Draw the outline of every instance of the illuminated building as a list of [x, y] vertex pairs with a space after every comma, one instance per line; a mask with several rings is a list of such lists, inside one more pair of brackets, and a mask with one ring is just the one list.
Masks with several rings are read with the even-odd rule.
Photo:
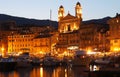
[[7, 30], [9, 31], [0, 31], [1, 43], [0, 42], [1, 48], [4, 48], [4, 54], [6, 55], [7, 54], [8, 46], [8, 37], [6, 37], [10, 35], [11, 31]]
[[53, 47], [55, 47], [58, 35], [58, 33], [57, 33], [54, 31], [50, 33], [43, 32], [45, 33], [40, 33], [39, 35], [35, 36], [35, 38], [33, 40], [33, 49], [34, 53], [42, 54], [51, 53], [51, 54], [55, 52], [55, 48]]
[[108, 21], [108, 23], [110, 26], [110, 43], [111, 47], [110, 45], [110, 51], [115, 51], [116, 52], [120, 51], [120, 14], [116, 14], [116, 16], [112, 18]]
[[34, 34], [23, 34], [25, 33], [21, 34], [23, 33], [18, 34], [12, 33], [12, 34], [8, 36], [8, 53], [13, 53], [17, 52], [15, 53], [22, 52], [28, 52], [32, 53], [33, 51], [33, 42]]
[[[0, 50], [2, 47], [2, 37], [0, 37]], [[1, 53], [1, 52], [0, 51], [0, 53]]]
[[80, 47], [79, 46], [79, 36], [78, 32], [79, 34], [79, 29], [81, 24], [82, 18], [82, 9], [80, 3], [78, 2], [75, 7], [75, 16], [74, 16], [69, 13], [65, 16], [64, 11], [64, 7], [62, 5], [59, 7], [58, 14], [58, 25], [59, 23], [58, 28], [59, 36], [58, 37], [58, 41], [56, 45], [57, 51], [59, 52], [63, 52], [76, 48]]
[[83, 23], [80, 28], [79, 33], [80, 31], [80, 43], [79, 41], [80, 45], [80, 49], [90, 51], [88, 50], [93, 51], [97, 51], [95, 50], [99, 51], [103, 51], [103, 47], [105, 51], [106, 49], [108, 52], [109, 48], [109, 40], [108, 36], [109, 38], [108, 34], [109, 36], [108, 32], [109, 26], [106, 24], [92, 23]]
[[6, 56], [8, 48], [8, 41], [7, 36], [10, 35], [12, 29], [13, 30], [14, 30], [16, 26], [16, 25], [15, 21], [4, 21], [0, 22], [0, 55], [1, 53], [5, 55], [3, 56]]
[[42, 33], [44, 34], [41, 33], [40, 35], [36, 36], [33, 40], [33, 47], [34, 47], [33, 51], [36, 53], [41, 54], [50, 53], [51, 41], [50, 43], [51, 39], [51, 35], [50, 34], [46, 34]]

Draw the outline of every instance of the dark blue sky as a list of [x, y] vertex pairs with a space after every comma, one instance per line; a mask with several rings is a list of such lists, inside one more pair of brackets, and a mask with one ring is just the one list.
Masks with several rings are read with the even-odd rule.
[[97, 19], [102, 18], [108, 16], [114, 17], [117, 14], [115, 13], [120, 13], [120, 0], [0, 0], [0, 13], [2, 14], [6, 14], [16, 16], [29, 18], [40, 19], [50, 19], [50, 8], [52, 11], [52, 20], [53, 20], [57, 21], [58, 9], [60, 5], [63, 5], [65, 9], [65, 14], [69, 13], [68, 12], [69, 10], [70, 14], [74, 15], [75, 13], [75, 6], [78, 1], [81, 3], [82, 7], [83, 16], [83, 20]]

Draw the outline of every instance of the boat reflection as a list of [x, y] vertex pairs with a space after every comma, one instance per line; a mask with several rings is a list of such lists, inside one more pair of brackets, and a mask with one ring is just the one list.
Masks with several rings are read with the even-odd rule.
[[43, 77], [43, 68], [41, 66], [40, 71], [40, 77]]
[[0, 77], [88, 77], [88, 74], [85, 72], [83, 71], [87, 69], [84, 67], [36, 67], [34, 68], [23, 68], [17, 69], [13, 71], [9, 72], [0, 72]]

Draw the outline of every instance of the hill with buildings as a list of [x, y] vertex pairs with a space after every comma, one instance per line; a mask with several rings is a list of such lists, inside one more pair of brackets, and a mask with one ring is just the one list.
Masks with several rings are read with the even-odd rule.
[[27, 25], [25, 26], [31, 25], [42, 26], [46, 26], [51, 25], [57, 28], [58, 24], [57, 21], [44, 20], [32, 19], [22, 17], [18, 17], [4, 14], [0, 14], [0, 20], [1, 22], [4, 21], [2, 22], [7, 21], [15, 21], [18, 26], [23, 26]]
[[[58, 27], [58, 22], [56, 21], [45, 20], [31, 19], [22, 17], [18, 17], [4, 14], [0, 14], [0, 21], [15, 21], [18, 26], [26, 26], [33, 25], [42, 26], [46, 26], [51, 25], [56, 28]], [[92, 23], [98, 23], [107, 24], [107, 21], [112, 17], [104, 17], [106, 18], [99, 19], [95, 19], [84, 21], [82, 22], [86, 24], [87, 22], [87, 24]]]

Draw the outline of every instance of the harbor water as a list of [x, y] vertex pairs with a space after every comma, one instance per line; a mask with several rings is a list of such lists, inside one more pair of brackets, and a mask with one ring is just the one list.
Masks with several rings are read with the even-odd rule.
[[12, 71], [0, 72], [0, 77], [88, 77], [88, 73], [84, 71], [87, 70], [87, 67], [35, 67], [33, 68], [22, 68], [16, 69]]

